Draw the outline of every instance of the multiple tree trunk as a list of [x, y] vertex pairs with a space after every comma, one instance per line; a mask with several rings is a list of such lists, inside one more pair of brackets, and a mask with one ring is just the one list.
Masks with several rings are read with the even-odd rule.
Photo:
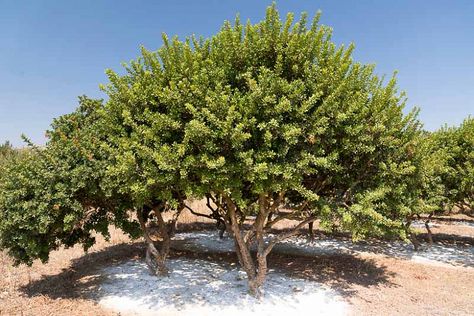
[[[275, 245], [279, 242], [298, 233], [301, 228], [308, 224], [310, 238], [314, 238], [313, 227], [313, 223], [317, 218], [314, 216], [307, 216], [302, 220], [302, 215], [307, 209], [307, 204], [303, 204], [300, 208], [284, 213], [279, 211], [279, 207], [283, 205], [285, 193], [281, 192], [275, 196], [269, 196], [265, 194], [261, 194], [256, 202], [258, 203], [258, 209], [255, 218], [250, 224], [245, 222], [247, 218], [246, 214], [251, 214], [250, 210], [241, 210], [230, 196], [222, 193], [211, 195], [207, 195], [207, 206], [211, 213], [207, 214], [197, 212], [187, 205], [184, 205], [192, 214], [216, 220], [216, 225], [220, 232], [220, 238], [222, 238], [225, 231], [234, 239], [235, 252], [242, 268], [246, 273], [248, 278], [249, 292], [256, 297], [260, 297], [262, 293], [261, 289], [266, 277], [267, 271], [267, 257]], [[297, 219], [301, 221], [293, 229], [281, 233], [271, 238], [265, 238], [266, 234], [270, 231], [273, 225], [285, 219]]]
[[[308, 234], [310, 239], [314, 239], [313, 224], [317, 217], [304, 213], [307, 205], [303, 204], [299, 209], [284, 213], [279, 211], [279, 207], [283, 204], [285, 193], [281, 192], [275, 196], [269, 196], [262, 193], [258, 198], [258, 207], [255, 218], [250, 224], [245, 225], [247, 210], [242, 211], [231, 197], [224, 194], [208, 195], [206, 204], [212, 214], [197, 213], [183, 202], [179, 205], [171, 220], [165, 221], [162, 214], [170, 210], [165, 202], [151, 207], [144, 207], [137, 215], [142, 230], [146, 245], [146, 262], [152, 274], [166, 276], [169, 271], [165, 263], [169, 253], [171, 239], [175, 232], [176, 222], [181, 211], [185, 208], [189, 209], [192, 214], [216, 220], [216, 225], [219, 230], [219, 235], [222, 239], [225, 231], [234, 239], [235, 252], [242, 269], [247, 273], [249, 290], [252, 295], [258, 297], [262, 296], [262, 287], [267, 274], [267, 257], [275, 245], [279, 242], [298, 233], [301, 228], [308, 224]], [[265, 235], [271, 230], [272, 226], [283, 219], [300, 219], [299, 223], [289, 231], [282, 232], [270, 238]], [[430, 244], [433, 244], [432, 233], [429, 224], [431, 219], [431, 214], [424, 222]], [[415, 250], [419, 249], [420, 244], [415, 234], [410, 231], [409, 237], [414, 246]], [[409, 228], [412, 220], [408, 220], [407, 227]], [[308, 215], [302, 219], [302, 214]]]
[[289, 231], [281, 233], [270, 239], [264, 237], [276, 222], [289, 217], [288, 214], [278, 214], [278, 207], [282, 204], [284, 197], [283, 191], [275, 198], [262, 194], [259, 197], [256, 218], [248, 229], [244, 229], [244, 223], [245, 217], [231, 198], [222, 194], [222, 204], [218, 202], [216, 207], [223, 210], [225, 215], [224, 217], [227, 230], [231, 232], [233, 239], [234, 237], [235, 250], [240, 264], [247, 275], [250, 294], [260, 298], [262, 293], [261, 289], [266, 277], [267, 271], [267, 257], [275, 245], [279, 242], [289, 237], [298, 233], [300, 228], [307, 224], [315, 221], [316, 217], [309, 217], [301, 222]]
[[167, 222], [163, 219], [163, 213], [167, 211], [168, 207], [164, 202], [152, 208], [146, 207], [141, 211], [138, 212], [137, 216], [142, 230], [146, 245], [146, 262], [152, 274], [160, 276], [167, 276], [169, 271], [166, 265], [166, 260], [169, 254], [171, 239], [175, 232], [176, 224], [179, 214], [184, 207], [180, 206], [174, 215], [172, 219]]

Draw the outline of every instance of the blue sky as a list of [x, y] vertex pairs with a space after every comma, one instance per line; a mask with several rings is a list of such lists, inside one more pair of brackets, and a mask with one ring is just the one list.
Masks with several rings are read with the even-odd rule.
[[[77, 96], [84, 94], [94, 97], [103, 97], [97, 86], [107, 81], [103, 71], [107, 68], [121, 70], [120, 63], [138, 57], [140, 44], [152, 50], [161, 46], [161, 32], [182, 37], [193, 34], [209, 36], [218, 31], [224, 20], [231, 20], [240, 12], [241, 19], [256, 22], [262, 19], [270, 1], [112, 1], [12, 1], [0, 0], [0, 142], [11, 140], [14, 145], [21, 146], [20, 134], [24, 133], [36, 143], [44, 143], [44, 132], [54, 117], [73, 111], [77, 104]], [[399, 87], [407, 92], [409, 107], [416, 106], [421, 108], [420, 118], [430, 131], [444, 124], [458, 124], [469, 115], [474, 115], [474, 0], [419, 1], [415, 0], [395, 1], [315, 1], [308, 1], [277, 1], [280, 13], [307, 11], [312, 16], [319, 8], [323, 12], [321, 22], [334, 28], [334, 40], [338, 43], [354, 42], [356, 46], [355, 59], [365, 63], [376, 63], [376, 73], [391, 75], [394, 70], [398, 70]]]

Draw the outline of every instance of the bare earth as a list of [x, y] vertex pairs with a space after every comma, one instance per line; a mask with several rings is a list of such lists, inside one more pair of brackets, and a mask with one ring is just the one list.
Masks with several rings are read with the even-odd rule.
[[[468, 265], [464, 266], [435, 265], [376, 254], [363, 253], [361, 254], [323, 254], [313, 257], [292, 257], [282, 254], [273, 254], [269, 259], [270, 267], [285, 271], [290, 276], [302, 277], [319, 282], [339, 292], [350, 305], [351, 312], [355, 315], [402, 315], [413, 314], [446, 315], [474, 315], [474, 267]], [[12, 267], [12, 261], [4, 254], [0, 254], [0, 315], [118, 315], [112, 311], [106, 310], [97, 304], [95, 299], [104, 277], [98, 273], [105, 267], [132, 259], [141, 259], [144, 249], [140, 242], [131, 243], [120, 231], [114, 230], [109, 243], [99, 237], [96, 246], [86, 255], [80, 247], [59, 250], [52, 253], [49, 263], [44, 265], [38, 262], [31, 267]], [[215, 261], [235, 262], [236, 258], [231, 254], [200, 254], [174, 250], [170, 257], [184, 257]], [[443, 241], [447, 235], [456, 236], [456, 225], [440, 225], [432, 231]], [[462, 240], [472, 245], [474, 237], [474, 227], [461, 226], [458, 233]]]

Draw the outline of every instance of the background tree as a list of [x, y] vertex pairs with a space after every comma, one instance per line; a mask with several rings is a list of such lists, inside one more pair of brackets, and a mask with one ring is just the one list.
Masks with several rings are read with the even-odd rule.
[[421, 220], [423, 215], [428, 214], [428, 218], [424, 222], [430, 244], [433, 244], [430, 222], [432, 216], [436, 213], [443, 213], [448, 202], [445, 192], [445, 187], [443, 181], [442, 174], [446, 173], [448, 169], [447, 161], [450, 154], [448, 148], [438, 146], [436, 139], [436, 133], [428, 132], [424, 131], [420, 136], [416, 145], [415, 158], [417, 167], [418, 181], [417, 187], [418, 203], [412, 206], [407, 217], [406, 227], [410, 238], [416, 250], [418, 250], [420, 244], [410, 226], [415, 219]]
[[444, 195], [445, 197], [444, 204], [440, 205], [440, 210], [450, 210], [454, 207], [467, 214], [472, 214], [474, 199], [474, 118], [469, 117], [458, 127], [444, 127], [432, 134], [431, 144], [434, 150], [444, 150], [446, 157], [446, 167], [438, 172], [436, 176], [441, 178], [444, 188]]
[[[2, 165], [6, 163], [7, 163], [10, 158], [15, 155], [18, 154], [18, 150], [14, 148], [13, 147], [9, 141], [4, 142], [6, 143], [0, 144], [0, 169]], [[1, 169], [0, 171], [1, 173]]]
[[461, 211], [469, 215], [473, 216], [474, 206], [474, 117], [469, 117], [461, 124], [457, 132], [457, 147], [454, 151], [455, 157], [454, 161], [455, 161], [454, 167], [458, 172], [460, 178], [457, 184], [458, 190], [455, 200], [455, 204], [461, 209]]
[[0, 145], [0, 153], [1, 157], [7, 156], [8, 155], [14, 151], [14, 149], [9, 141], [6, 141], [6, 142]]
[[128, 208], [127, 201], [119, 196], [106, 196], [100, 187], [106, 168], [107, 160], [100, 145], [103, 136], [100, 132], [99, 115], [97, 111], [102, 105], [101, 101], [81, 97], [79, 107], [74, 113], [62, 116], [53, 121], [52, 128], [47, 133], [49, 140], [45, 148], [38, 148], [31, 145], [31, 149], [15, 157], [6, 165], [0, 181], [0, 248], [7, 249], [17, 263], [23, 262], [31, 264], [33, 260], [38, 258], [45, 262], [48, 258], [49, 252], [63, 245], [68, 247], [80, 242], [87, 250], [94, 242], [93, 232], [99, 232], [107, 238], [109, 236], [108, 227], [111, 222], [134, 236], [139, 232], [138, 226], [129, 221], [126, 212]]
[[[430, 244], [433, 243], [430, 221], [434, 214], [448, 214], [454, 211], [459, 211], [472, 216], [472, 206], [474, 194], [474, 161], [473, 157], [474, 149], [473, 131], [474, 121], [470, 116], [458, 127], [449, 127], [445, 126], [434, 132], [424, 132], [420, 137], [416, 151], [418, 170], [419, 203], [412, 207], [408, 217], [407, 226], [416, 218], [422, 219], [422, 215], [429, 216], [424, 221]], [[412, 240], [416, 249], [420, 245], [412, 233]]]

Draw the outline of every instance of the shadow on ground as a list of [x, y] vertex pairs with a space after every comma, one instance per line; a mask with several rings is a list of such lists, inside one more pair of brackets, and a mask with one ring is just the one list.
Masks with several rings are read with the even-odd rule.
[[[468, 236], [462, 236], [455, 234], [437, 233], [432, 235], [433, 242], [441, 245], [468, 246], [474, 246], [474, 237]], [[429, 242], [429, 238], [427, 233], [418, 233], [417, 238], [421, 241], [427, 243]]]
[[354, 289], [354, 285], [369, 287], [382, 285], [391, 287], [397, 285], [390, 280], [396, 275], [387, 269], [385, 265], [379, 264], [373, 259], [365, 258], [361, 258], [351, 254], [325, 255], [320, 255], [315, 257], [303, 256], [294, 257], [286, 256], [279, 254], [273, 254], [270, 259], [271, 266], [291, 276], [308, 279], [320, 283], [322, 283], [336, 290], [343, 296], [351, 296], [356, 294], [357, 290]]
[[63, 269], [61, 273], [53, 275], [47, 275], [20, 288], [21, 292], [29, 297], [40, 296], [44, 295], [53, 299], [68, 298], [83, 298], [85, 299], [93, 297], [99, 288], [103, 278], [99, 272], [102, 267], [119, 264], [127, 260], [141, 260], [141, 255], [145, 246], [139, 242], [134, 244], [122, 244], [111, 246], [99, 251], [85, 254], [81, 257], [72, 260], [70, 267]]
[[[277, 270], [291, 277], [302, 278], [318, 282], [338, 291], [342, 296], [349, 296], [354, 295], [353, 284], [367, 287], [382, 285], [396, 286], [389, 281], [393, 274], [387, 271], [386, 267], [376, 263], [374, 260], [362, 258], [350, 254], [330, 255], [322, 255], [313, 257], [291, 256], [280, 254], [271, 254], [269, 258], [269, 268]], [[100, 272], [102, 268], [119, 264], [129, 260], [143, 260], [144, 247], [142, 243], [113, 245], [100, 251], [87, 254], [72, 261], [70, 267], [55, 275], [47, 275], [24, 286], [19, 290], [29, 297], [40, 296], [47, 296], [53, 299], [68, 298], [77, 298], [90, 299], [95, 298], [105, 277]], [[180, 258], [199, 259], [229, 264], [238, 262], [234, 253], [205, 253], [189, 251], [182, 251], [173, 250], [169, 258]]]

